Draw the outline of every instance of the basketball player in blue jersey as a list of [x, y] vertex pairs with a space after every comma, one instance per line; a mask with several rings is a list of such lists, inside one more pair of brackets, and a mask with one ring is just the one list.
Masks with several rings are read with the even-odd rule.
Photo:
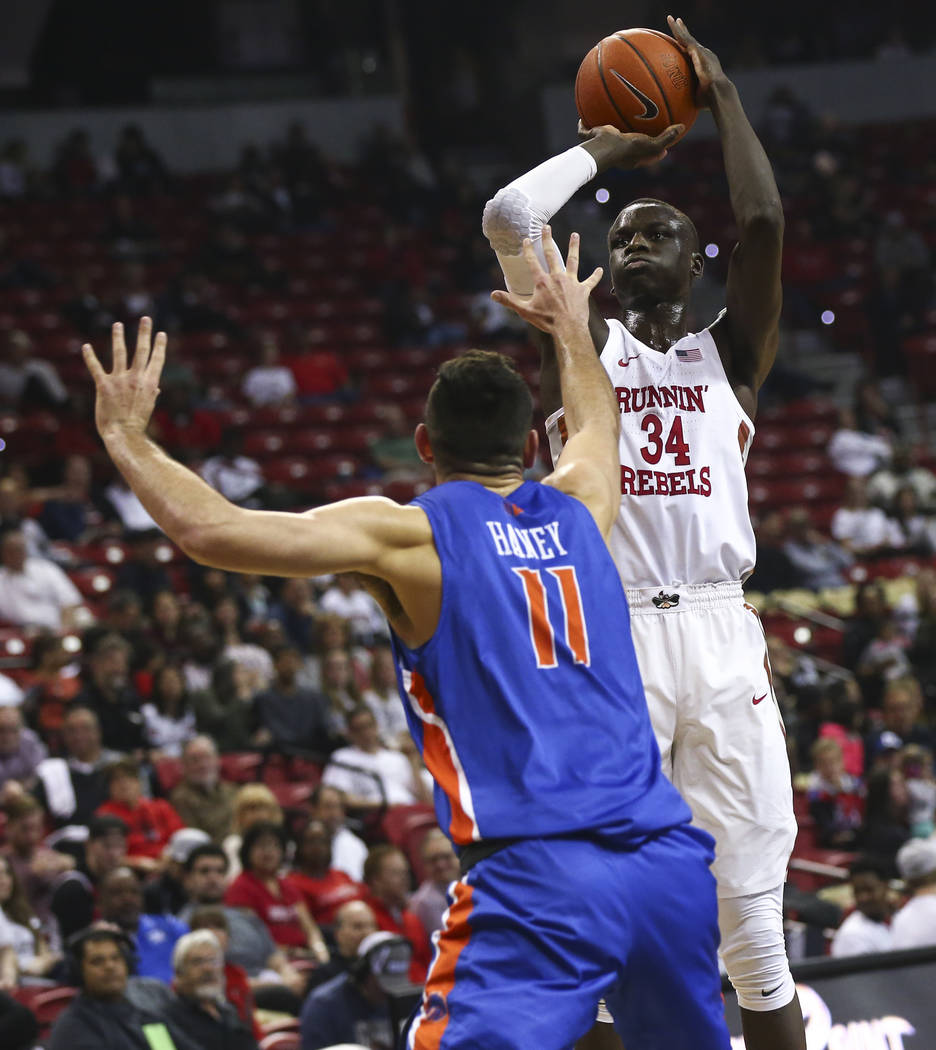
[[[705, 263], [694, 224], [683, 212], [660, 200], [633, 200], [615, 217], [608, 235], [610, 274], [620, 313], [606, 319], [592, 301], [590, 327], [595, 349], [615, 389], [620, 412], [620, 511], [608, 542], [628, 597], [633, 638], [664, 770], [691, 806], [696, 823], [715, 837], [722, 958], [738, 997], [747, 1050], [806, 1050], [803, 1019], [785, 951], [782, 903], [784, 878], [796, 831], [783, 725], [771, 684], [764, 634], [754, 609], [745, 602], [742, 583], [754, 567], [755, 543], [748, 510], [745, 464], [754, 434], [757, 393], [773, 363], [780, 333], [783, 210], [769, 161], [716, 54], [697, 43], [681, 20], [669, 18], [669, 29], [689, 54], [698, 80], [698, 102], [711, 110], [721, 141], [731, 203], [739, 235], [728, 267], [725, 308], [706, 329], [688, 331], [689, 294]], [[655, 138], [605, 127], [590, 130], [584, 143], [548, 160], [500, 190], [486, 206], [483, 225], [514, 295], [533, 292], [521, 246], [526, 237], [538, 245], [539, 229], [593, 175], [610, 167], [632, 168], [660, 160], [680, 130], [674, 126]], [[562, 448], [563, 414], [552, 341], [536, 331], [542, 351], [541, 394], [554, 457]], [[613, 1034], [600, 1040], [598, 1025], [588, 1048], [620, 1046]]]
[[537, 290], [525, 303], [494, 293], [555, 338], [569, 438], [557, 469], [542, 483], [523, 480], [537, 452], [530, 391], [506, 357], [475, 350], [442, 365], [414, 439], [439, 484], [406, 507], [381, 498], [353, 499], [297, 515], [246, 510], [231, 504], [146, 437], [167, 343], [141, 319], [133, 362], [128, 366], [121, 326], [114, 326], [112, 372], [106, 373], [89, 345], [82, 349], [97, 388], [96, 423], [110, 456], [160, 527], [195, 561], [230, 571], [301, 577], [352, 571], [366, 574], [389, 619], [409, 725], [434, 779], [438, 822], [459, 848], [463, 876], [456, 882], [408, 1044], [415, 1050], [566, 1050], [591, 1026], [597, 999], [606, 997], [628, 1046], [642, 1050], [729, 1050], [716, 963], [717, 927], [711, 836], [691, 826], [689, 809], [662, 773], [630, 637], [625, 596], [604, 540], [618, 512], [617, 405], [587, 333], [588, 298], [602, 271], [577, 281], [578, 239], [572, 237], [567, 268], [546, 232], [547, 273], [525, 245]]

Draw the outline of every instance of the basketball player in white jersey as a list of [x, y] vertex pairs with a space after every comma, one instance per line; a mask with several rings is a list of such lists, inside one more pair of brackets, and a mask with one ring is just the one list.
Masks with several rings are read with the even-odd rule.
[[[689, 53], [698, 78], [698, 101], [711, 109], [720, 134], [732, 206], [740, 237], [730, 258], [725, 308], [707, 329], [692, 334], [686, 328], [691, 285], [704, 268], [695, 227], [686, 215], [666, 203], [644, 199], [634, 201], [617, 216], [609, 232], [610, 272], [622, 319], [604, 319], [593, 302], [588, 328], [616, 391], [621, 413], [621, 508], [611, 545], [630, 602], [634, 641], [665, 769], [691, 806], [696, 822], [715, 836], [722, 959], [737, 992], [747, 1050], [806, 1050], [803, 1020], [785, 952], [782, 919], [782, 888], [796, 830], [784, 730], [771, 685], [764, 635], [756, 612], [744, 603], [741, 582], [754, 567], [755, 541], [747, 509], [745, 462], [753, 438], [757, 393], [775, 359], [781, 304], [782, 205], [768, 159], [714, 53], [696, 43], [681, 20], [668, 19], [671, 31]], [[513, 294], [530, 294], [528, 270], [520, 252], [525, 236], [537, 244], [549, 219], [581, 186], [611, 166], [630, 168], [659, 161], [681, 130], [677, 125], [655, 138], [598, 127], [578, 146], [543, 163], [499, 192], [486, 206], [483, 224]], [[541, 394], [554, 458], [560, 447], [563, 425], [552, 346], [538, 339], [543, 351]], [[599, 1024], [580, 1046], [620, 1046], [608, 1024]]]

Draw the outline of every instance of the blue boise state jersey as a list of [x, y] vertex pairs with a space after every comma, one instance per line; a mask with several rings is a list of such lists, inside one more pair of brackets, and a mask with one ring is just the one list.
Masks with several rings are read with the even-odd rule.
[[431, 640], [413, 651], [393, 635], [399, 684], [412, 734], [435, 781], [435, 806], [440, 825], [458, 845], [491, 838], [535, 838], [595, 831], [634, 841], [692, 819], [688, 807], [662, 774], [631, 637], [627, 604], [617, 571], [590, 512], [581, 502], [549, 486], [527, 481], [505, 498], [472, 481], [445, 482], [415, 500], [429, 518], [442, 570], [442, 600], [438, 626]]

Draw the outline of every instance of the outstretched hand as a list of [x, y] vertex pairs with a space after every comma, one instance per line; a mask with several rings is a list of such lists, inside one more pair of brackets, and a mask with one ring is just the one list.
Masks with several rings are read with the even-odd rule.
[[159, 380], [165, 360], [167, 338], [164, 332], [157, 333], [154, 341], [152, 337], [152, 319], [143, 316], [139, 322], [136, 347], [132, 363], [128, 366], [123, 324], [115, 323], [112, 329], [112, 371], [107, 374], [90, 344], [83, 344], [82, 355], [96, 386], [95, 421], [102, 439], [119, 432], [132, 433], [144, 433], [149, 423], [159, 391]]
[[611, 125], [605, 125], [589, 128], [579, 119], [578, 135], [583, 145], [594, 158], [599, 172], [615, 167], [627, 170], [651, 165], [660, 161], [667, 155], [668, 148], [676, 142], [686, 130], [683, 124], [671, 125], [657, 136], [631, 132], [624, 132]]
[[590, 294], [601, 278], [603, 271], [600, 266], [584, 281], [578, 280], [579, 246], [580, 237], [576, 232], [571, 235], [566, 264], [552, 238], [550, 226], [544, 226], [543, 231], [543, 249], [548, 269], [544, 269], [529, 238], [524, 239], [522, 251], [534, 280], [534, 291], [531, 297], [523, 298], [501, 290], [496, 290], [491, 293], [495, 301], [513, 310], [524, 320], [543, 331], [562, 339], [566, 334], [588, 324]]
[[696, 98], [698, 104], [704, 108], [710, 104], [710, 92], [713, 86], [727, 79], [722, 68], [720, 61], [713, 51], [701, 45], [691, 34], [682, 19], [667, 15], [667, 22], [674, 37], [689, 55], [698, 83]]

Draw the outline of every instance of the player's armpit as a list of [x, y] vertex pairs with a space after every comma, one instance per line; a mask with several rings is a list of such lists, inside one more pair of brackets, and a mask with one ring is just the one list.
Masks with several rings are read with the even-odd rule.
[[584, 433], [571, 438], [563, 451], [556, 469], [544, 479], [543, 483], [552, 486], [581, 501], [588, 508], [605, 540], [609, 536], [620, 506], [620, 467], [615, 455], [613, 462], [605, 463], [592, 453], [583, 452], [581, 438], [588, 438]]

